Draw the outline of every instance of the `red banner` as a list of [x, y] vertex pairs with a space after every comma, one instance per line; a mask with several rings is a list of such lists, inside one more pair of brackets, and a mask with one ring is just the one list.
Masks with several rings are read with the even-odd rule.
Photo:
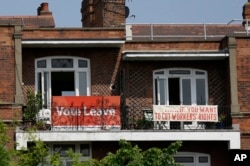
[[53, 96], [52, 100], [53, 104], [52, 113], [52, 124], [53, 128], [63, 128], [63, 127], [67, 128], [71, 127], [74, 128], [89, 129], [94, 128], [92, 129], [105, 128], [103, 129], [110, 128], [120, 128], [121, 124], [120, 113], [120, 96]]

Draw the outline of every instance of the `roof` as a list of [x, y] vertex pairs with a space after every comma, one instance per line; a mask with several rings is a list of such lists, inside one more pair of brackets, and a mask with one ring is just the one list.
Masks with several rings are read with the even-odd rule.
[[0, 16], [0, 25], [21, 25], [25, 27], [26, 28], [54, 28], [55, 26], [55, 24], [54, 19], [52, 15], [41, 15], [39, 16]]
[[190, 40], [220, 40], [227, 35], [231, 35], [240, 32], [247, 32], [242, 24], [187, 24], [131, 24], [126, 28], [127, 34], [127, 41], [130, 37], [130, 40], [134, 41], [163, 40], [179, 40], [183, 39]]

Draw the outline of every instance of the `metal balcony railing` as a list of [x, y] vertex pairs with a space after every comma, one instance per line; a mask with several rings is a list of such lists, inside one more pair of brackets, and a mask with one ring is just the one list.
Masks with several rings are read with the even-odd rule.
[[126, 114], [125, 118], [123, 122], [123, 128], [126, 129], [133, 129], [144, 130], [148, 129], [159, 130], [171, 130], [175, 129], [179, 130], [192, 129], [202, 130], [209, 129], [232, 129], [232, 122], [231, 115], [230, 106], [218, 106], [218, 122], [208, 122], [204, 121], [200, 122], [190, 122], [164, 121], [159, 122], [155, 121], [152, 121], [153, 117], [153, 112], [151, 109], [143, 108], [141, 112], [139, 114], [138, 112], [138, 108], [132, 106], [126, 108]]
[[66, 107], [56, 108], [44, 109], [39, 113], [38, 120], [38, 124], [42, 121], [46, 127], [41, 129], [57, 131], [86, 131], [93, 130], [97, 131], [104, 130], [111, 130], [115, 131], [119, 130], [162, 130], [166, 131], [177, 130], [186, 130], [193, 129], [191, 130], [228, 129], [232, 129], [232, 122], [231, 115], [230, 106], [218, 106], [218, 122], [211, 122], [201, 121], [197, 122], [163, 121], [153, 121], [153, 113], [152, 109], [146, 109], [142, 107], [134, 106], [127, 107], [123, 110], [119, 107], [112, 106], [112, 108], [108, 107], [92, 107], [88, 110], [84, 107], [74, 107], [64, 108]]
[[249, 35], [250, 30], [249, 25], [249, 19], [234, 19], [227, 23], [192, 23], [164, 23], [158, 24], [154, 23], [146, 24], [127, 23], [126, 37], [127, 40], [157, 40], [172, 39], [177, 38], [179, 39], [184, 38], [201, 39], [205, 40], [215, 38], [222, 38], [230, 34], [244, 34]]

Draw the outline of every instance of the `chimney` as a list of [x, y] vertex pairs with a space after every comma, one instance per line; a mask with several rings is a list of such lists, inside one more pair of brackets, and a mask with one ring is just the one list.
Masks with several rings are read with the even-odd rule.
[[82, 0], [82, 6], [81, 10], [82, 18], [82, 26], [85, 27], [124, 27], [125, 21], [125, 0]]
[[44, 15], [52, 15], [52, 12], [49, 11], [49, 4], [47, 3], [40, 3], [42, 4], [38, 7], [37, 11], [37, 15], [39, 16]]

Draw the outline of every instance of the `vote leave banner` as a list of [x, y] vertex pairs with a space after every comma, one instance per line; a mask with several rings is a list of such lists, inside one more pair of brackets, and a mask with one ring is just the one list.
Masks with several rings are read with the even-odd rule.
[[218, 107], [214, 105], [168, 105], [170, 106], [162, 105], [153, 105], [153, 121], [193, 121], [212, 122], [218, 122]]
[[110, 128], [120, 128], [121, 124], [120, 113], [120, 96], [53, 96], [52, 99], [53, 104], [52, 109], [52, 123], [53, 129], [71, 128], [80, 129], [96, 129], [101, 128], [105, 129]]

